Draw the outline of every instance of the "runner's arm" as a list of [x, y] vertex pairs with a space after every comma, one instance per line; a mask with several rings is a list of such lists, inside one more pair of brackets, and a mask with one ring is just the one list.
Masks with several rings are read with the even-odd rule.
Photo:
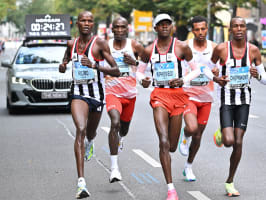
[[[116, 77], [120, 76], [120, 72], [118, 67], [114, 59], [111, 54], [110, 49], [108, 45], [107, 41], [106, 41], [102, 39], [97, 39], [97, 41], [96, 41], [100, 51], [100, 53], [105, 60], [107, 61], [110, 66], [110, 67], [95, 65], [92, 66], [92, 68], [94, 68], [108, 75], [114, 76]], [[95, 56], [96, 58], [98, 57], [96, 56]]]

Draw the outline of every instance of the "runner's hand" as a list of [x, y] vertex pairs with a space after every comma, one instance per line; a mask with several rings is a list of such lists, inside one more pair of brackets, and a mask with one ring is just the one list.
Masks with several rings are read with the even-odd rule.
[[255, 78], [258, 78], [259, 75], [257, 69], [255, 67], [251, 67], [250, 70], [251, 76]]
[[88, 66], [86, 67], [92, 68], [92, 63], [91, 62], [86, 55], [83, 55], [81, 59], [81, 64], [84, 66]]
[[59, 65], [59, 72], [61, 73], [65, 73], [66, 69], [67, 62], [63, 62], [63, 63]]
[[215, 76], [219, 76], [219, 71], [218, 67], [215, 67], [211, 70], [212, 72]]
[[228, 81], [227, 76], [217, 77], [215, 76], [213, 79], [213, 81], [217, 83], [221, 86], [223, 87], [224, 86], [228, 83], [226, 82], [229, 82], [229, 79]]
[[179, 87], [183, 85], [184, 83], [182, 78], [173, 78], [175, 79], [171, 79], [169, 82], [169, 85], [172, 87]]
[[151, 82], [150, 78], [149, 77], [145, 77], [145, 78], [141, 80], [141, 84], [143, 87], [144, 88], [148, 88]]
[[126, 64], [131, 65], [136, 65], [136, 60], [133, 58], [128, 54], [124, 52], [123, 54], [124, 56], [123, 60]]

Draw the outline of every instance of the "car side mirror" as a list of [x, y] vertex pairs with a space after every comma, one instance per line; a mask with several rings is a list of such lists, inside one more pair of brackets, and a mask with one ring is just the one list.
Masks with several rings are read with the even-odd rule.
[[2, 67], [11, 68], [12, 67], [11, 62], [12, 61], [8, 59], [1, 62]]

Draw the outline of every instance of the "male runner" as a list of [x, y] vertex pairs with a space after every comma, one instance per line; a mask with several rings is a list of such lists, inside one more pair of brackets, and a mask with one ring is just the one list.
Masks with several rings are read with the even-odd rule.
[[106, 96], [106, 108], [109, 116], [111, 120], [111, 126], [109, 134], [109, 142], [111, 165], [111, 174], [109, 179], [110, 183], [122, 180], [118, 165], [118, 152], [121, 152], [123, 147], [123, 137], [127, 135], [134, 110], [137, 92], [136, 85], [136, 74], [138, 62], [137, 59], [139, 54], [144, 51], [144, 49], [141, 44], [140, 44], [134, 40], [127, 38], [128, 34], [128, 21], [122, 17], [118, 17], [113, 21], [112, 26], [112, 31], [114, 35], [114, 39], [109, 39], [109, 45], [111, 53], [115, 60], [121, 72], [121, 76], [117, 77], [107, 76], [105, 80]]
[[[104, 104], [104, 78], [103, 73], [112, 75], [113, 76], [119, 76], [120, 73], [116, 63], [110, 53], [110, 50], [106, 41], [101, 39], [96, 36], [93, 36], [92, 32], [94, 23], [94, 19], [92, 13], [88, 11], [82, 11], [78, 17], [77, 24], [79, 32], [79, 37], [73, 41], [73, 40], [67, 42], [67, 48], [63, 60], [63, 64], [60, 64], [59, 69], [60, 72], [65, 73], [67, 62], [72, 61], [73, 75], [73, 82], [71, 88], [72, 93], [71, 108], [72, 117], [76, 128], [76, 135], [74, 147], [78, 176], [78, 180], [76, 198], [80, 199], [91, 195], [86, 188], [86, 183], [84, 177], [84, 155], [87, 160], [88, 153], [85, 154], [84, 140], [86, 136], [90, 144], [87, 144], [86, 151], [92, 153], [93, 142], [92, 141], [96, 135], [96, 130], [101, 117]], [[107, 60], [111, 67], [103, 67], [104, 59]]]
[[[192, 52], [187, 44], [171, 37], [172, 27], [172, 20], [168, 14], [159, 14], [154, 21], [154, 30], [158, 33], [158, 37], [152, 44], [145, 48], [145, 56], [142, 57], [143, 61], [147, 63], [151, 68], [153, 83], [155, 88], [151, 94], [150, 103], [153, 109], [154, 120], [156, 129], [159, 139], [159, 147], [160, 149], [159, 154], [164, 174], [168, 187], [168, 195], [167, 200], [177, 200], [178, 198], [175, 188], [172, 181], [171, 166], [171, 157], [169, 152], [175, 152], [180, 132], [182, 121], [182, 114], [186, 105], [188, 104], [188, 97], [182, 88], [183, 84], [188, 82], [199, 75], [200, 71], [192, 59]], [[185, 76], [183, 67], [180, 62], [185, 59], [193, 70]], [[150, 80], [143, 76], [137, 78], [141, 80], [141, 84], [146, 88]], [[194, 132], [196, 127], [194, 121], [185, 121], [187, 126]]]
[[[250, 70], [254, 71], [252, 66], [254, 63], [261, 77], [260, 70], [264, 70], [259, 49], [255, 45], [251, 44], [246, 41], [246, 31], [247, 29], [245, 20], [240, 17], [233, 17], [230, 22], [230, 28], [229, 30], [232, 35], [232, 40], [230, 41], [219, 44], [214, 50], [211, 59], [213, 66], [218, 60], [221, 66], [220, 72], [223, 76], [227, 76], [230, 81], [226, 85], [219, 88], [220, 99], [221, 103], [220, 110], [220, 123], [222, 134], [221, 139], [225, 147], [234, 147], [230, 159], [230, 163], [229, 174], [225, 184], [225, 188], [228, 196], [239, 196], [240, 194], [235, 188], [233, 183], [235, 174], [241, 158], [242, 150], [243, 138], [247, 127], [251, 97], [250, 78]], [[217, 143], [220, 143], [218, 133], [216, 136]]]
[[207, 124], [211, 108], [211, 104], [213, 100], [213, 94], [214, 86], [213, 81], [208, 81], [213, 79], [214, 75], [213, 75], [209, 66], [207, 65], [209, 64], [213, 49], [217, 45], [211, 41], [206, 39], [208, 28], [207, 21], [205, 17], [199, 16], [195, 16], [191, 21], [192, 31], [194, 38], [186, 41], [192, 51], [194, 61], [200, 66], [201, 70], [200, 76], [193, 80], [187, 85], [183, 86], [184, 90], [189, 96], [189, 103], [184, 112], [184, 118], [188, 118], [187, 120], [197, 121], [198, 127], [195, 134], [194, 134], [190, 145], [190, 141], [191, 137], [187, 137], [187, 134], [189, 131], [186, 126], [183, 130], [182, 128], [179, 144], [179, 150], [181, 154], [185, 156], [189, 155], [187, 160], [185, 166], [183, 173], [186, 181], [195, 181], [196, 178], [192, 170], [192, 163], [199, 149], [202, 135], [205, 128]]

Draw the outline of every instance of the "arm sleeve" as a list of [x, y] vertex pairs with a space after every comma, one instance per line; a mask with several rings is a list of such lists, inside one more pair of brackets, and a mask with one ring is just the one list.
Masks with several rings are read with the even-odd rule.
[[260, 77], [261, 77], [259, 81], [261, 81], [259, 82], [265, 85], [266, 85], [266, 74], [265, 69], [263, 64], [259, 64], [261, 65], [256, 66], [256, 68], [258, 71]]
[[213, 80], [214, 75], [213, 74], [209, 67], [207, 66], [205, 67], [201, 67], [200, 70], [204, 72], [203, 73], [207, 76], [208, 79]]
[[136, 74], [137, 81], [139, 81], [139, 82], [143, 79], [145, 78], [145, 72], [147, 68], [148, 64], [149, 63], [145, 63], [141, 61], [140, 60]]
[[200, 75], [200, 69], [196, 64], [193, 59], [192, 60], [187, 62], [189, 66], [192, 70], [191, 72], [184, 76], [183, 80], [184, 84], [188, 84], [189, 82], [195, 78]]

